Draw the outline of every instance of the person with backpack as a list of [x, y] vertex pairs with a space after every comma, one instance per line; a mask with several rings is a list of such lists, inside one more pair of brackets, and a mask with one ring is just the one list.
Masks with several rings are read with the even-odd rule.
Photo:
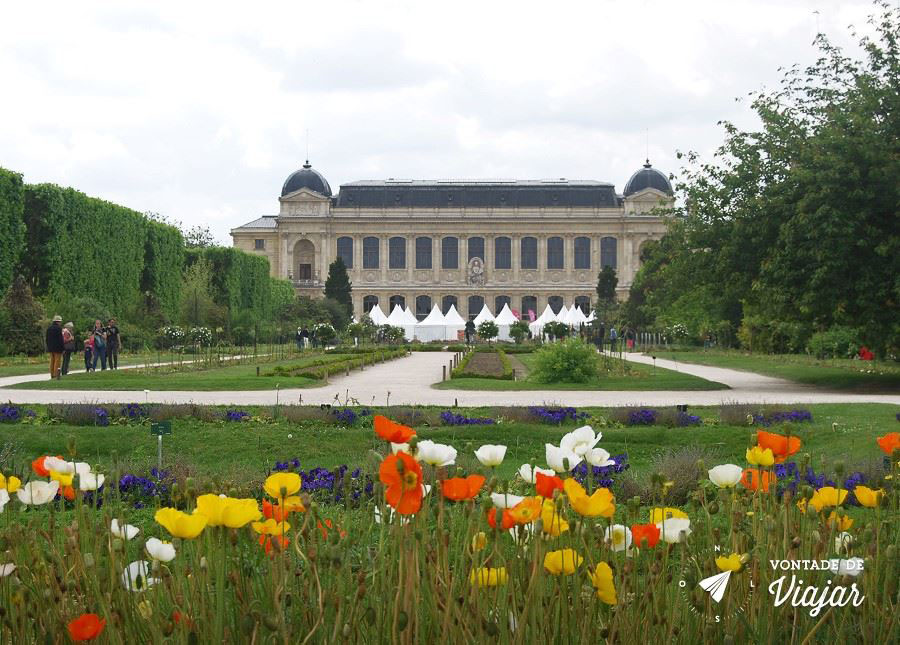
[[61, 325], [62, 321], [61, 316], [55, 315], [52, 320], [51, 324], [46, 331], [46, 347], [47, 351], [50, 355], [50, 372], [51, 378], [59, 378], [64, 348], [63, 334]]
[[106, 331], [99, 319], [95, 320], [94, 328], [92, 332], [93, 348], [92, 371], [96, 371], [97, 364], [99, 358], [101, 365], [101, 371], [105, 371], [107, 367], [107, 357], [106, 353], [107, 343], [107, 336]]
[[62, 329], [64, 347], [64, 351], [62, 359], [61, 375], [68, 375], [71, 356], [76, 349], [75, 337], [73, 331], [75, 325], [71, 322], [67, 322]]

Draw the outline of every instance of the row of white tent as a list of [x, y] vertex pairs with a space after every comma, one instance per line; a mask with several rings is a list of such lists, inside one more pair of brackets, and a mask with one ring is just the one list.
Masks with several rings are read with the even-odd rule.
[[[446, 314], [442, 314], [438, 306], [434, 305], [427, 317], [419, 322], [410, 309], [396, 304], [389, 316], [385, 315], [377, 303], [368, 314], [377, 327], [385, 324], [403, 328], [406, 339], [424, 342], [447, 340], [452, 341], [459, 340], [465, 328], [465, 322], [453, 304]], [[545, 325], [550, 322], [557, 321], [576, 328], [594, 320], [594, 311], [587, 317], [580, 308], [574, 305], [569, 310], [564, 306], [556, 314], [548, 304], [543, 313], [528, 326], [533, 336], [540, 336]], [[476, 327], [486, 321], [493, 321], [499, 328], [498, 340], [505, 341], [512, 340], [509, 334], [510, 326], [518, 320], [507, 304], [505, 304], [496, 318], [485, 304], [473, 321]]]

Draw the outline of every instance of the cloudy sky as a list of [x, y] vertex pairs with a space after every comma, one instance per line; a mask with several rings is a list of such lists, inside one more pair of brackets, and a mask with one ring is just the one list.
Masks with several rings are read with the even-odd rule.
[[649, 149], [651, 162], [668, 173], [678, 169], [675, 151], [696, 150], [707, 156], [721, 142], [720, 118], [753, 126], [747, 103], [734, 100], [751, 90], [777, 85], [779, 66], [810, 63], [816, 54], [811, 44], [817, 28], [853, 52], [849, 24], [864, 32], [869, 1], [794, 0], [522, 2], [481, 1], [353, 2], [119, 2], [19, 2], [5, 7], [0, 29], [0, 73], [5, 91], [0, 106], [0, 165], [23, 173], [27, 182], [59, 182], [142, 211], [155, 211], [186, 224], [207, 224], [219, 240], [227, 243], [230, 228], [276, 210], [282, 182], [305, 159], [308, 139], [310, 161], [333, 185], [360, 179], [409, 178], [570, 178], [612, 181], [620, 192]]

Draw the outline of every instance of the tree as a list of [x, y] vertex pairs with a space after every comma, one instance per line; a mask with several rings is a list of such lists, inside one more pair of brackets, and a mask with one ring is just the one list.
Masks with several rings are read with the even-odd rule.
[[489, 342], [493, 339], [497, 337], [499, 333], [499, 329], [495, 322], [487, 320], [479, 324], [477, 328], [477, 332], [479, 337]]
[[190, 229], [181, 231], [187, 248], [208, 248], [216, 245], [216, 241], [208, 226], [196, 225]]
[[19, 275], [13, 280], [4, 297], [0, 306], [0, 342], [4, 347], [6, 353], [35, 355], [44, 352], [44, 343], [43, 330], [41, 324], [44, 318], [44, 310], [40, 303], [33, 298], [32, 292], [23, 276]]
[[199, 258], [196, 262], [188, 267], [184, 272], [181, 301], [182, 309], [182, 321], [189, 326], [203, 326], [211, 322], [216, 306], [211, 295], [211, 265], [205, 258]]
[[21, 254], [25, 248], [24, 197], [24, 189], [21, 175], [0, 168], [0, 290], [4, 290], [10, 285]]
[[326, 298], [332, 299], [343, 305], [346, 309], [348, 318], [352, 316], [353, 310], [351, 291], [352, 293], [352, 287], [346, 267], [341, 258], [338, 258], [329, 265], [329, 272], [325, 285], [324, 294]]
[[605, 321], [614, 308], [616, 303], [616, 289], [618, 282], [615, 268], [606, 264], [598, 275], [598, 281], [596, 290], [598, 295], [597, 312], [597, 317]]
[[527, 322], [522, 320], [520, 320], [510, 325], [509, 334], [516, 344], [520, 344], [525, 338], [529, 336], [530, 332], [529, 326]]

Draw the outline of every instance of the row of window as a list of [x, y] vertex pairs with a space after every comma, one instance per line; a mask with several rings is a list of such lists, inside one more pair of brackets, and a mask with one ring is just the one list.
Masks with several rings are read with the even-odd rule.
[[[516, 304], [521, 304], [519, 312], [522, 319], [530, 320], [529, 312], [533, 312], [536, 318], [541, 312], [537, 311], [537, 298], [533, 296], [522, 296], [520, 303], [514, 303], [510, 297], [505, 295], [495, 296], [493, 314], [498, 314], [502, 309], [504, 305], [509, 305], [512, 310]], [[424, 319], [430, 312], [433, 306], [432, 297], [425, 295], [415, 297], [415, 315], [420, 320]], [[472, 295], [467, 298], [467, 311], [469, 319], [477, 316], [485, 305], [485, 297], [478, 295]], [[448, 294], [441, 299], [441, 311], [445, 316], [449, 311], [451, 306], [456, 307], [457, 311], [462, 314], [457, 297]], [[387, 309], [383, 309], [387, 315], [398, 305], [405, 309], [406, 305], [405, 297], [401, 295], [394, 295], [389, 298]], [[363, 299], [363, 313], [369, 313], [380, 302], [377, 295], [366, 295]], [[589, 296], [577, 296], [573, 303], [582, 310], [585, 315], [589, 314], [591, 307], [591, 302]], [[562, 296], [550, 296], [547, 301], [554, 313], [558, 313], [564, 304]]]
[[[388, 268], [393, 269], [407, 269], [407, 239], [399, 236], [388, 239]], [[459, 239], [451, 236], [440, 239], [440, 260], [442, 269], [459, 269]], [[565, 245], [563, 237], [549, 237], [546, 244], [546, 269], [565, 269]], [[494, 269], [512, 269], [512, 238], [501, 236], [494, 238]], [[429, 237], [415, 237], [415, 269], [433, 269], [433, 240]], [[534, 237], [523, 237], [520, 241], [520, 269], [538, 269], [538, 240]], [[379, 269], [381, 260], [379, 237], [364, 237], [363, 242], [363, 269]], [[575, 237], [573, 247], [575, 269], [591, 269], [590, 237]], [[601, 258], [601, 267], [609, 266], [617, 268], [617, 242], [615, 237], [603, 237], [600, 244]], [[347, 236], [337, 238], [337, 255], [349, 269], [354, 267], [354, 238]], [[485, 260], [485, 241], [484, 237], [470, 237], [467, 247], [468, 256], [467, 263], [476, 257]]]

